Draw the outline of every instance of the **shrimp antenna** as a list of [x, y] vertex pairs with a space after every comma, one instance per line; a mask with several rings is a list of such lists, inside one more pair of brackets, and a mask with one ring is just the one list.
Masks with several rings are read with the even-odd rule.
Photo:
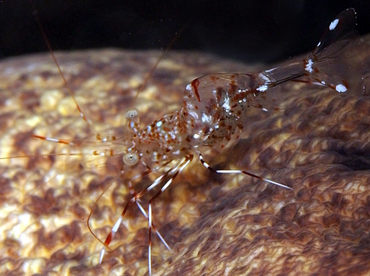
[[56, 65], [60, 75], [63, 80], [64, 84], [72, 98], [80, 114], [80, 115], [83, 119], [85, 121], [90, 125], [90, 124], [79, 105], [78, 104], [73, 92], [65, 78], [65, 77], [55, 56], [49, 41], [46, 35], [43, 27], [41, 23], [40, 19], [38, 15], [38, 12], [33, 2], [33, 0], [29, 0], [33, 10], [33, 14], [35, 17], [38, 24], [40, 30], [43, 36], [45, 42], [54, 62]]

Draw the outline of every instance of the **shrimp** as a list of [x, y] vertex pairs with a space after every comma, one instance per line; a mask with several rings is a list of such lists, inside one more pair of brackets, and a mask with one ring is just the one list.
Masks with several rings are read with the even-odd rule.
[[[226, 142], [230, 141], [232, 137], [238, 138], [238, 133], [242, 132], [244, 125], [249, 123], [244, 118], [250, 109], [256, 108], [268, 111], [266, 102], [274, 102], [266, 99], [266, 94], [273, 93], [272, 89], [285, 82], [308, 76], [313, 82], [330, 88], [340, 93], [345, 93], [348, 89], [348, 84], [342, 79], [333, 81], [333, 77], [325, 74], [320, 66], [333, 56], [348, 43], [348, 39], [353, 33], [356, 23], [354, 9], [347, 9], [340, 14], [331, 22], [327, 34], [308, 58], [302, 62], [295, 62], [271, 69], [251, 74], [211, 74], [195, 79], [187, 86], [184, 94], [183, 105], [180, 109], [166, 115], [141, 129], [137, 122], [137, 114], [135, 110], [130, 110], [126, 115], [129, 121], [128, 125], [132, 132], [132, 136], [119, 145], [124, 148], [123, 160], [125, 165], [130, 167], [140, 164], [150, 168], [171, 166], [145, 188], [134, 195], [126, 205], [121, 215], [112, 228], [104, 243], [99, 262], [102, 262], [106, 249], [110, 244], [122, 222], [130, 204], [136, 203], [148, 221], [148, 271], [151, 276], [151, 259], [152, 231], [156, 229], [154, 225], [153, 214], [153, 203], [171, 184], [178, 174], [180, 174], [196, 155], [204, 167], [215, 173], [222, 174], [244, 174], [283, 188], [292, 190], [289, 186], [267, 179], [245, 170], [232, 170], [214, 169], [203, 158], [202, 151], [203, 147], [224, 147]], [[150, 198], [147, 211], [140, 205], [140, 200], [145, 194], [159, 186], [158, 191]], [[158, 231], [155, 231], [168, 249], [170, 248]], [[106, 154], [102, 152], [98, 154]]]
[[[315, 84], [329, 87], [337, 92], [347, 93], [350, 86], [341, 78], [337, 79], [336, 75], [327, 75], [325, 70], [326, 62], [340, 51], [347, 42], [347, 37], [354, 28], [355, 20], [354, 10], [349, 9], [340, 14], [332, 23], [328, 33], [308, 59], [267, 70], [249, 74], [212, 74], [195, 79], [186, 88], [182, 107], [143, 127], [139, 123], [137, 110], [133, 109], [126, 112], [126, 118], [129, 127], [121, 137], [96, 135], [96, 139], [101, 142], [101, 149], [97, 144], [89, 145], [89, 141], [70, 141], [42, 135], [36, 133], [31, 136], [35, 138], [74, 147], [81, 147], [91, 155], [98, 157], [118, 157], [123, 161], [122, 172], [128, 174], [131, 168], [141, 167], [147, 169], [145, 173], [132, 176], [128, 182], [132, 195], [119, 218], [115, 223], [106, 239], [102, 242], [104, 246], [100, 254], [99, 263], [103, 262], [106, 249], [110, 244], [122, 223], [130, 205], [136, 204], [148, 222], [148, 271], [152, 274], [151, 254], [152, 246], [152, 231], [156, 233], [168, 249], [171, 249], [155, 226], [153, 211], [153, 203], [172, 183], [177, 176], [184, 170], [195, 157], [211, 172], [221, 174], [244, 174], [277, 186], [290, 190], [289, 186], [255, 174], [245, 170], [216, 169], [209, 165], [202, 155], [206, 148], [223, 148], [233, 139], [237, 139], [248, 123], [247, 115], [255, 110], [270, 112], [280, 94], [279, 88], [281, 83], [306, 77]], [[137, 193], [132, 186], [147, 174], [160, 174], [151, 183]], [[142, 206], [142, 198], [151, 191], [154, 193], [148, 203], [147, 209]], [[87, 117], [74, 99], [76, 105], [82, 117], [88, 121]], [[91, 211], [88, 221], [88, 228], [91, 215]]]

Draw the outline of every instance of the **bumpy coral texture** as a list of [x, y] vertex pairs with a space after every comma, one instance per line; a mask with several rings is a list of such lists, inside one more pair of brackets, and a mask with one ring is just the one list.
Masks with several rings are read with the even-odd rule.
[[[276, 105], [276, 110], [268, 113], [255, 111], [245, 118], [251, 122], [240, 138], [223, 150], [206, 152], [205, 157], [215, 168], [242, 168], [291, 186], [293, 192], [247, 177], [226, 177], [209, 172], [196, 160], [177, 178], [175, 182], [154, 204], [154, 222], [173, 250], [168, 252], [155, 236], [153, 243], [153, 271], [161, 275], [205, 275], [278, 274], [347, 273], [366, 274], [370, 267], [369, 229], [370, 205], [368, 142], [370, 99], [358, 93], [345, 97], [331, 90], [300, 83], [290, 83], [281, 87], [287, 94]], [[101, 245], [88, 230], [85, 221], [92, 210], [91, 229], [98, 238], [104, 239], [120, 213], [129, 196], [128, 181], [143, 170], [133, 169], [120, 176], [119, 169], [122, 164], [120, 157], [100, 158], [81, 153], [81, 149], [101, 148], [95, 133], [122, 136], [129, 130], [125, 127], [124, 110], [133, 105], [139, 109], [142, 125], [178, 107], [184, 87], [193, 78], [207, 72], [226, 71], [251, 71], [256, 69], [204, 55], [174, 53], [166, 58], [138, 99], [134, 101], [135, 93], [145, 74], [155, 60], [154, 53], [133, 53], [108, 50], [102, 52], [85, 52], [57, 55], [68, 82], [86, 116], [91, 122], [89, 126], [81, 119], [52, 62], [47, 55], [9, 60], [2, 63], [0, 80], [2, 92], [0, 96], [1, 114], [1, 183], [0, 270], [2, 274], [62, 273], [71, 275], [115, 272], [140, 275], [147, 272], [147, 222], [134, 205], [128, 213], [102, 264], [97, 264]], [[32, 138], [32, 133], [81, 142], [73, 148]], [[363, 46], [352, 62], [364, 62], [369, 67], [368, 54]], [[134, 182], [136, 190], [153, 180], [153, 176], [144, 176], [142, 180]], [[95, 204], [100, 194], [105, 191], [104, 196]], [[113, 148], [119, 152], [118, 142]]]

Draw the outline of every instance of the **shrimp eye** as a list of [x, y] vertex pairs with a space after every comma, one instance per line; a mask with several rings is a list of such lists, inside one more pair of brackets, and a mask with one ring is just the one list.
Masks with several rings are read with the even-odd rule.
[[138, 119], [138, 110], [134, 108], [129, 108], [131, 109], [127, 110], [126, 115], [125, 113], [126, 118], [130, 121], [137, 121]]
[[131, 166], [135, 165], [138, 162], [139, 158], [138, 154], [136, 153], [129, 152], [129, 153], [124, 154], [123, 156], [123, 160], [126, 165]]

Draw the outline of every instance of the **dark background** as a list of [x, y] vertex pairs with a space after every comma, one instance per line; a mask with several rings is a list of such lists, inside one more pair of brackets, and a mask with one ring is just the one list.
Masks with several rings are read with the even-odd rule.
[[333, 18], [345, 8], [353, 7], [357, 10], [359, 32], [364, 34], [370, 31], [370, 0], [336, 1], [310, 1], [306, 0], [254, 1], [243, 0], [227, 1], [193, 0], [181, 1], [172, 0], [158, 1], [146, 1], [138, 0], [122, 1], [34, 0], [34, 8], [28, 0], [0, 1], [0, 59], [11, 56], [43, 51], [47, 49], [34, 15], [36, 10], [46, 34], [54, 50], [68, 50], [113, 47], [132, 49], [157, 49], [166, 48], [177, 32], [184, 29], [170, 49], [190, 49], [211, 52], [227, 57], [236, 58], [251, 62], [271, 62], [287, 58], [313, 49]]

